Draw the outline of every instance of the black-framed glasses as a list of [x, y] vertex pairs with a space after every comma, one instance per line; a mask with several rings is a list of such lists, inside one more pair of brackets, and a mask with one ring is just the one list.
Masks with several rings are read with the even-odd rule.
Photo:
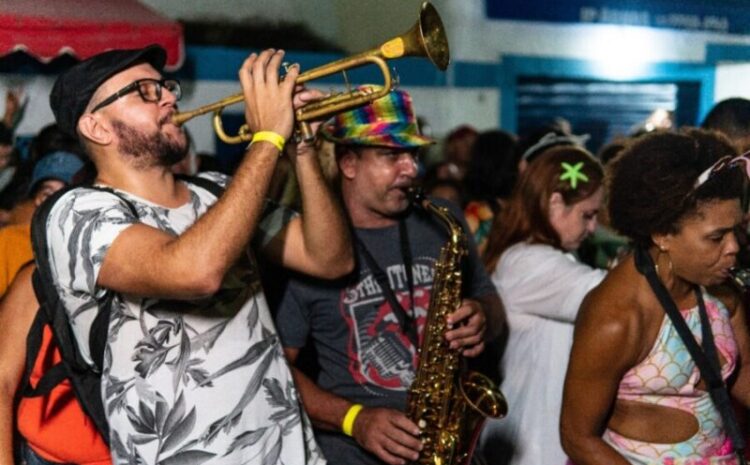
[[143, 78], [135, 81], [119, 90], [102, 101], [92, 109], [92, 113], [114, 102], [129, 93], [137, 91], [142, 99], [146, 102], [160, 102], [162, 94], [162, 89], [167, 89], [175, 96], [176, 100], [180, 100], [181, 96], [181, 87], [179, 81], [172, 79], [161, 79]]

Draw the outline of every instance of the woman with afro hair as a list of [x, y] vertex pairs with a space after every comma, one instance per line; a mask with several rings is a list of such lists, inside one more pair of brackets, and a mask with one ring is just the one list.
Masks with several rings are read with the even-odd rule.
[[[750, 405], [750, 347], [743, 306], [739, 295], [727, 285], [740, 247], [735, 232], [744, 220], [740, 201], [750, 159], [739, 157], [730, 142], [719, 134], [691, 128], [680, 133], [654, 133], [633, 141], [614, 162], [609, 185], [609, 210], [612, 226], [633, 241], [633, 251], [585, 298], [578, 317], [565, 385], [561, 423], [561, 438], [564, 449], [574, 464], [725, 465], [738, 463], [722, 413], [714, 401], [719, 399], [723, 379], [733, 397], [746, 407]], [[692, 339], [699, 354], [696, 359], [686, 346]], [[707, 373], [716, 380], [709, 395]], [[695, 360], [708, 360], [700, 370]]]

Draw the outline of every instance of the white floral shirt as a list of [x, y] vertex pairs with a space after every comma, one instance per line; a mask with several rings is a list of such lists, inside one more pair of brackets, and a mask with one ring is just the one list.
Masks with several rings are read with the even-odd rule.
[[[160, 300], [134, 295], [114, 294], [103, 366], [102, 396], [110, 428], [110, 442], [114, 464], [324, 464], [307, 417], [303, 411], [264, 296], [253, 256], [247, 255], [226, 274], [221, 290], [208, 299], [185, 301]], [[89, 331], [99, 307], [112, 292], [95, 284], [104, 256], [119, 233], [138, 221], [177, 236], [185, 231], [217, 200], [209, 191], [187, 182], [192, 199], [179, 208], [167, 209], [121, 191], [116, 194], [89, 188], [77, 188], [63, 195], [55, 204], [47, 220], [47, 238], [55, 285], [68, 311], [76, 340], [85, 359], [90, 362]], [[253, 239], [262, 244], [279, 231], [292, 215], [284, 209], [269, 209]], [[203, 175], [224, 186], [229, 180], [217, 174]], [[122, 197], [135, 206], [136, 218]]]

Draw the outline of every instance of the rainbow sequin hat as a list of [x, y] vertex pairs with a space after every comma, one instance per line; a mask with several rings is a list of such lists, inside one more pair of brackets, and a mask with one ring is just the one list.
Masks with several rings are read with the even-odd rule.
[[[414, 148], [435, 143], [432, 139], [421, 135], [413, 109], [411, 97], [407, 92], [400, 90], [393, 90], [385, 96], [366, 105], [339, 114], [330, 119], [321, 127], [319, 134], [331, 142], [346, 144], [379, 146], [403, 148]], [[356, 89], [375, 92], [383, 88], [379, 86], [365, 85]]]

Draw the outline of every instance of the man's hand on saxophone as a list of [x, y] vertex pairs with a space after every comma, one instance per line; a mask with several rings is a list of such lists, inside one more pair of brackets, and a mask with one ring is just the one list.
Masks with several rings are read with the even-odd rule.
[[461, 349], [462, 356], [471, 357], [478, 356], [484, 349], [484, 338], [486, 327], [486, 318], [482, 304], [479, 301], [471, 299], [463, 299], [460, 307], [454, 312], [447, 317], [448, 325], [454, 328], [446, 332], [446, 340], [450, 342], [451, 349]]
[[417, 460], [423, 444], [419, 438], [420, 430], [403, 412], [388, 408], [363, 408], [357, 416], [353, 428], [353, 437], [363, 448], [369, 451], [385, 462], [392, 465], [400, 465], [410, 461]]

